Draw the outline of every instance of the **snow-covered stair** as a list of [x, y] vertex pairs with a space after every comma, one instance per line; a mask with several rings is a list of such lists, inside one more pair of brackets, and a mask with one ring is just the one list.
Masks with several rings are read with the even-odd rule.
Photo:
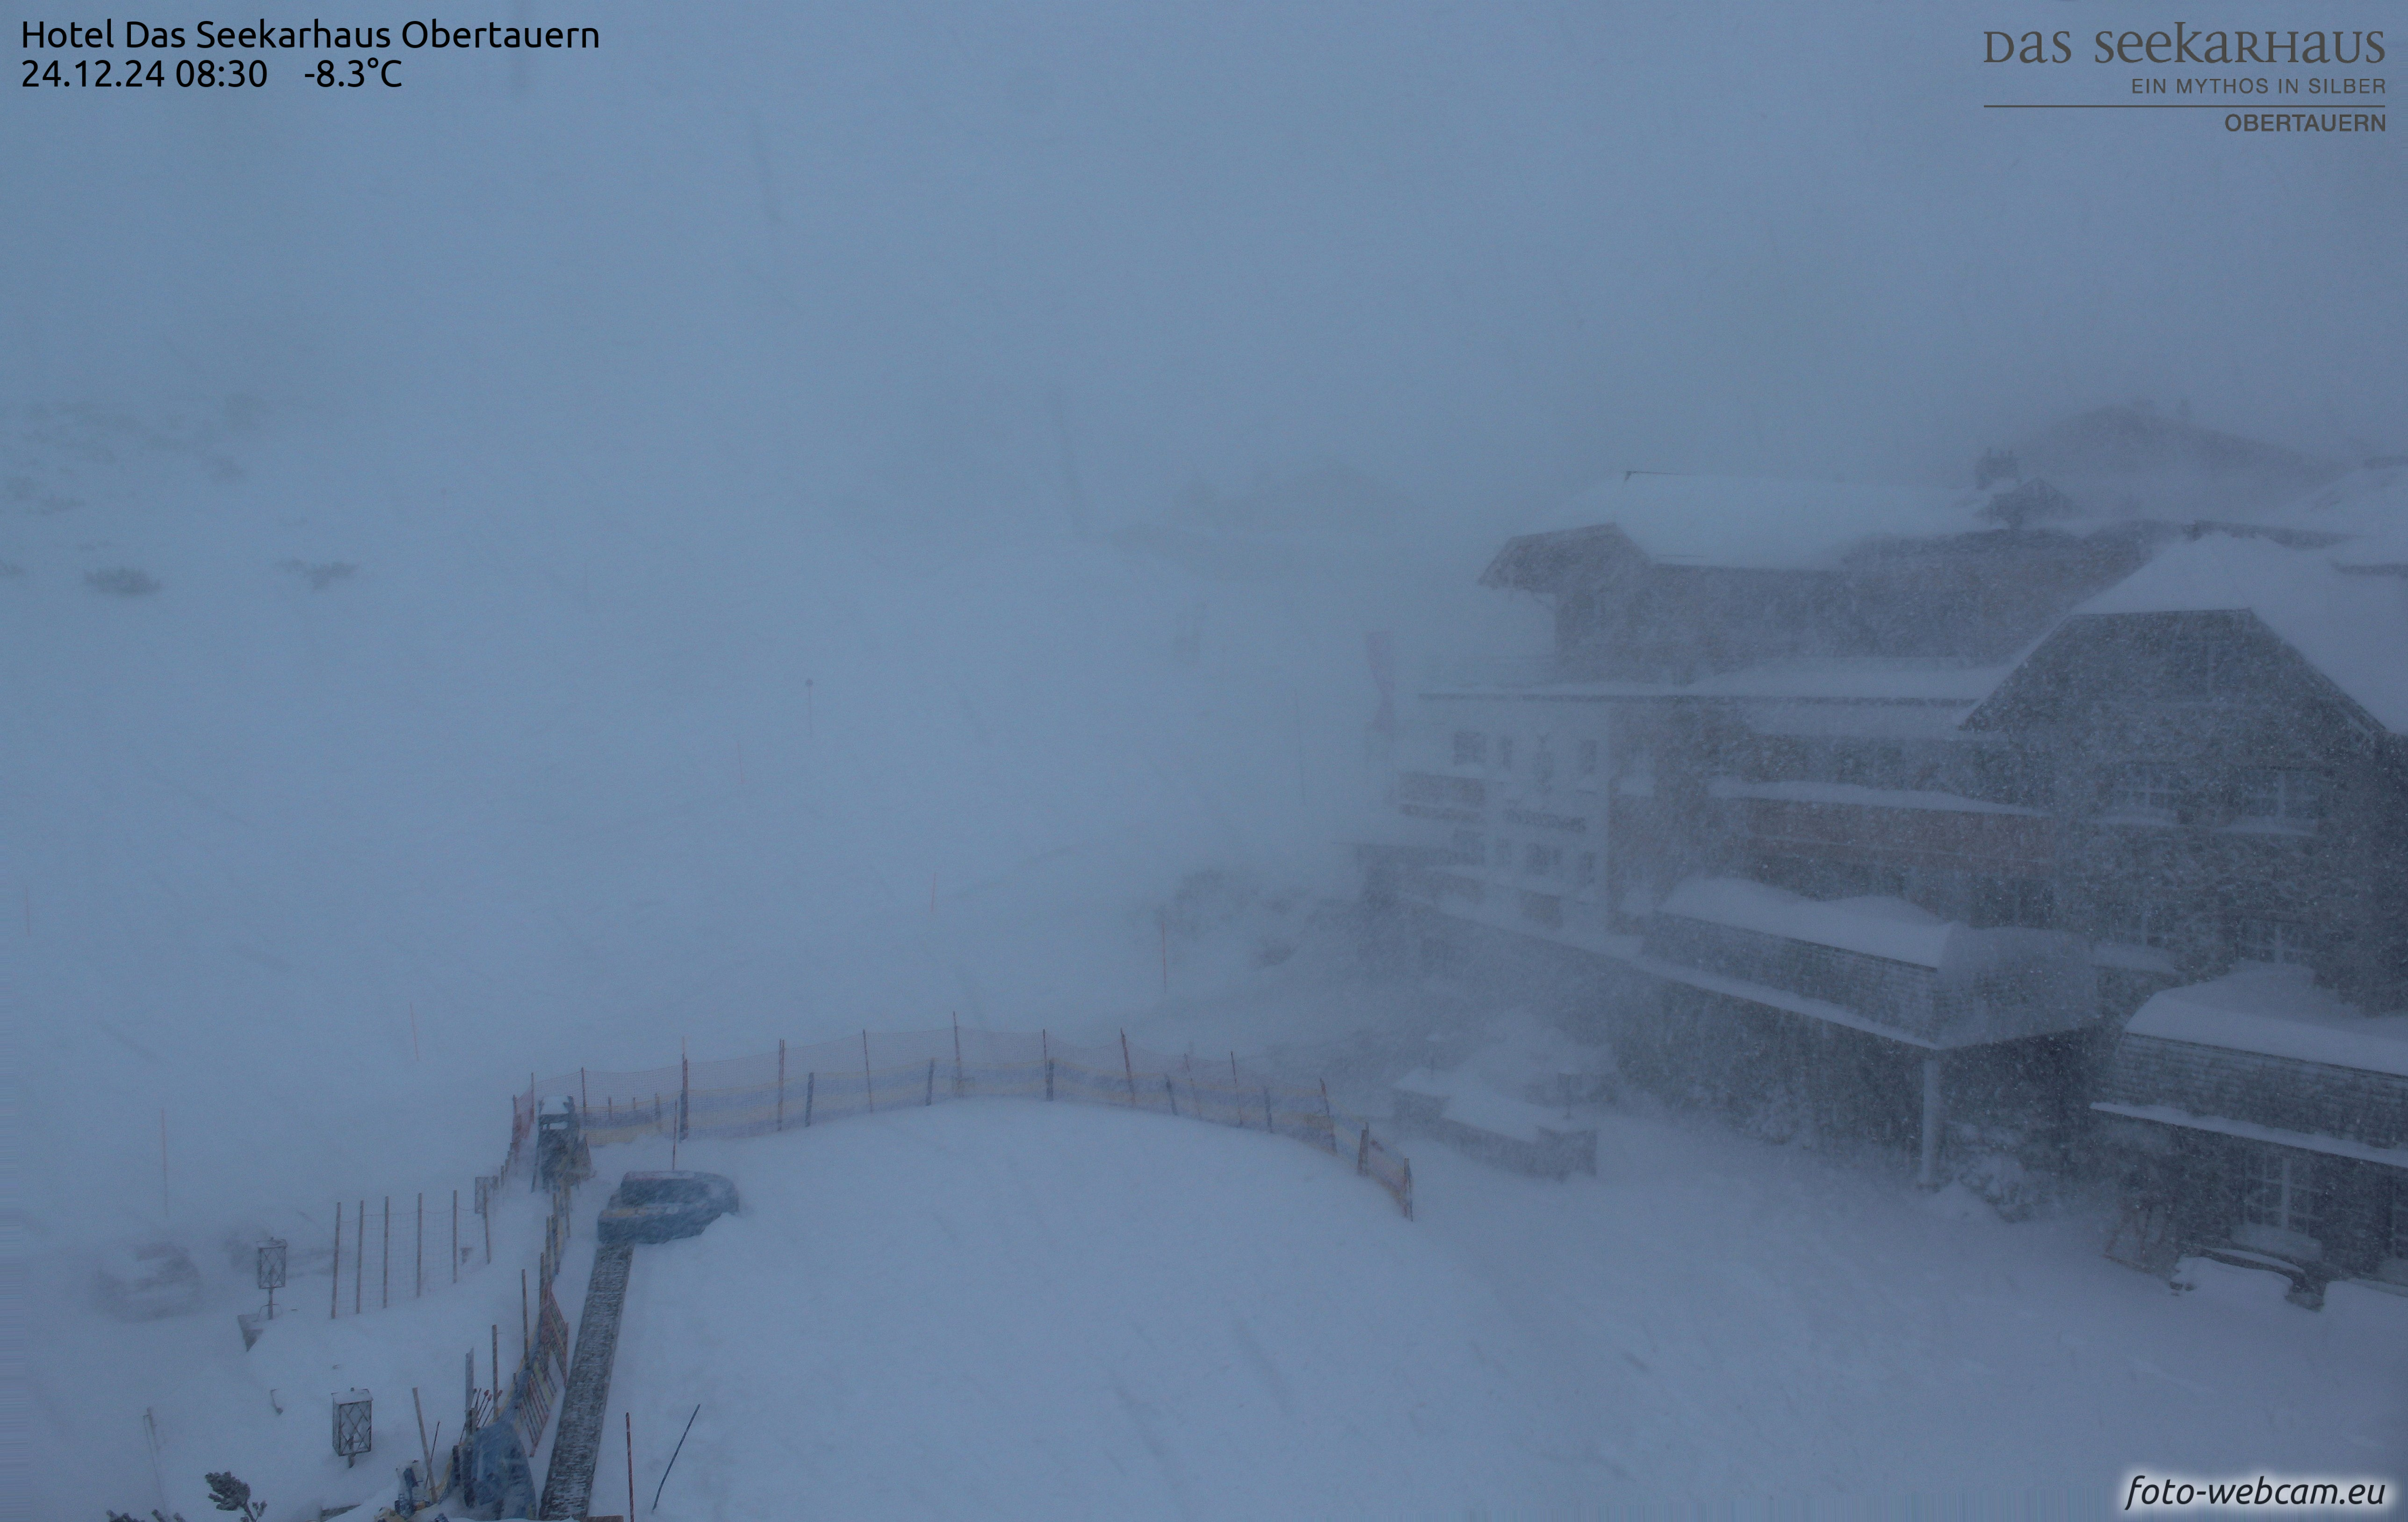
[[542, 1518], [581, 1518], [587, 1515], [633, 1252], [629, 1244], [600, 1245], [595, 1252], [539, 1512]]

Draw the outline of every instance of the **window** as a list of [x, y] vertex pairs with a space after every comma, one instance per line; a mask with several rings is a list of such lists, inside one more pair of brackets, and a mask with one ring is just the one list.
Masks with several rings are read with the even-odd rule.
[[2290, 769], [2257, 768], [2242, 773], [2238, 791], [2238, 815], [2245, 820], [2312, 827], [2322, 817], [2324, 803], [2323, 778], [2315, 773]]
[[2158, 948], [2171, 947], [2174, 938], [2174, 918], [2170, 909], [2161, 903], [2145, 900], [2123, 900], [2108, 903], [2104, 917], [2105, 938], [2120, 944]]
[[2236, 934], [2237, 953], [2243, 960], [2272, 964], [2307, 965], [2313, 958], [2304, 927], [2295, 922], [2260, 918], [2240, 920]]
[[2241, 1216], [2243, 1230], [2238, 1234], [2252, 1245], [2277, 1251], [2302, 1251], [2312, 1255], [2321, 1250], [2315, 1240], [2320, 1204], [2314, 1157], [2276, 1146], [2255, 1145], [2244, 1154], [2242, 1171]]
[[1459, 730], [1453, 734], [1453, 761], [1455, 766], [1482, 766], [1485, 764], [1487, 753], [1486, 736], [1478, 731]]
[[2172, 818], [2178, 801], [2178, 778], [2173, 767], [2154, 763], [2135, 763], [2119, 768], [2111, 781], [2108, 799], [2108, 811], [2113, 814]]
[[1559, 847], [1532, 843], [1525, 846], [1524, 871], [1528, 875], [1541, 877], [1554, 876], [1560, 871], [1563, 852]]

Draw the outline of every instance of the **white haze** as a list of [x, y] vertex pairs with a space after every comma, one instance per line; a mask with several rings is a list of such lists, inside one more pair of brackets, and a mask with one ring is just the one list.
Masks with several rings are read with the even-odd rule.
[[[485, 1169], [505, 1141], [504, 1096], [534, 1069], [654, 1063], [858, 1030], [976, 1020], [1010, 1029], [1164, 1017], [1157, 911], [1200, 869], [1311, 894], [1352, 891], [1340, 842], [1373, 807], [1366, 633], [1395, 631], [1407, 682], [1436, 654], [1539, 648], [1539, 611], [1470, 584], [1496, 541], [1604, 474], [1636, 467], [1956, 482], [1980, 449], [2084, 406], [2143, 398], [2328, 459], [2408, 448], [2408, 177], [2393, 140], [2242, 140], [2186, 113], [1984, 113], [1980, 103], [2064, 88], [1978, 64], [1984, 28], [2087, 26], [2094, 7], [1437, 6], [1021, 7], [535, 5], [469, 19], [599, 25], [602, 50], [534, 59], [409, 53], [402, 91], [320, 92], [279, 80], [264, 94], [10, 90], [0, 170], [0, 986], [13, 1034], [22, 1207], [37, 1252]], [[99, 595], [85, 576], [121, 567], [156, 578], [149, 596]], [[2327, 11], [2264, 3], [2252, 24], [2336, 24]], [[97, 20], [104, 7], [13, 7], [7, 21]], [[1211, 993], [1200, 953], [1174, 970], [1173, 1002]], [[320, 589], [286, 564], [357, 567]]]

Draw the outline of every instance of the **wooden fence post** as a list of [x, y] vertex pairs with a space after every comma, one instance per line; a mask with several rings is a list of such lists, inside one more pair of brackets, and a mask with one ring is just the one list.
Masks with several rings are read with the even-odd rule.
[[1171, 1115], [1176, 1117], [1179, 1114], [1177, 1105], [1174, 1083], [1171, 1075], [1166, 1073], [1163, 1077]]
[[1362, 1129], [1358, 1145], [1357, 1170], [1358, 1175], [1368, 1174], [1368, 1162], [1370, 1141], [1369, 1129], [1366, 1125]]
[[1136, 1090], [1134, 1081], [1133, 1066], [1125, 1029], [1120, 1031], [1120, 1040], [1123, 1047], [1129, 1103], [1133, 1109], [1136, 1104]]
[[806, 1107], [804, 1120], [805, 1130], [811, 1126], [815, 1084], [815, 1070], [807, 1074]]

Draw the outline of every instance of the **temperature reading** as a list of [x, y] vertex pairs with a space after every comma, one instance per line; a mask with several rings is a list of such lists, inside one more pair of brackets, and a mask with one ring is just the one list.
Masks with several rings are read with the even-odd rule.
[[403, 61], [397, 58], [372, 57], [342, 60], [322, 59], [309, 77], [323, 88], [351, 88], [379, 84], [391, 88], [400, 88], [402, 83], [397, 72]]

